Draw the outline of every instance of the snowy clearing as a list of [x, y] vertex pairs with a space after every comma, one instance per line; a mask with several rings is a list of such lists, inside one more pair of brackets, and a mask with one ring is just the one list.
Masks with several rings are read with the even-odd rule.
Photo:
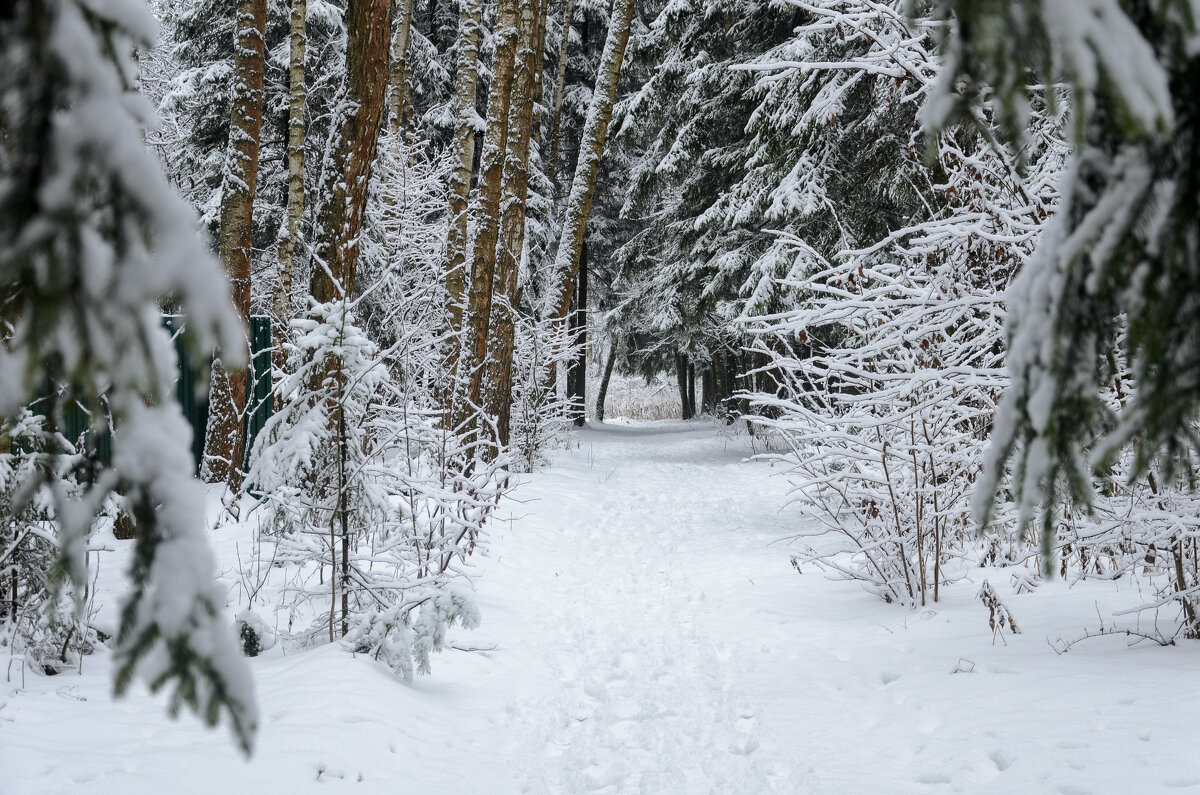
[[[797, 576], [785, 538], [811, 523], [796, 508], [782, 509], [788, 484], [763, 463], [745, 463], [750, 441], [707, 422], [665, 422], [592, 426], [578, 434], [578, 446], [520, 485], [492, 524], [490, 550], [480, 566], [481, 629], [452, 631], [451, 648], [435, 658], [433, 674], [406, 687], [380, 664], [332, 645], [284, 657], [278, 650], [252, 661], [263, 721], [254, 758], [243, 762], [225, 731], [205, 731], [191, 715], [173, 722], [143, 689], [116, 703], [110, 699], [110, 661], [106, 652], [85, 659], [82, 673], [43, 677], [10, 668], [0, 699], [0, 790], [10, 795], [88, 792], [154, 793], [297, 792], [344, 786], [363, 792], [535, 793], [1058, 792], [1200, 791], [1195, 707], [1200, 701], [1200, 657], [1192, 643], [1170, 649], [1108, 637], [1089, 640], [1060, 656], [1047, 643], [1075, 637], [1141, 599], [1129, 583], [1044, 583], [1032, 592], [1015, 594], [1008, 571], [975, 569], [942, 591], [943, 603], [914, 611], [888, 605], [851, 583], [831, 581], [812, 568]], [[987, 577], [1023, 630], [995, 642], [977, 592]], [[230, 573], [249, 530], [234, 526], [217, 531], [219, 564]], [[111, 620], [117, 551], [101, 561], [102, 617]], [[234, 600], [237, 577], [227, 572], [224, 582]]]

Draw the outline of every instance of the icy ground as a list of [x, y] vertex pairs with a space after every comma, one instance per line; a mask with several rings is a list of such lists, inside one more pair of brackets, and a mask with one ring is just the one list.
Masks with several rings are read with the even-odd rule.
[[[367, 793], [646, 793], [1116, 792], [1200, 791], [1200, 648], [1128, 647], [1125, 639], [1095, 638], [1060, 656], [1046, 642], [1075, 638], [1102, 616], [1144, 600], [1131, 583], [1045, 583], [1031, 593], [1014, 594], [1010, 572], [975, 569], [943, 592], [943, 603], [916, 612], [885, 604], [853, 585], [791, 568], [789, 546], [773, 542], [810, 524], [795, 507], [780, 511], [787, 485], [763, 463], [743, 463], [749, 443], [704, 423], [664, 422], [591, 428], [579, 434], [579, 446], [521, 485], [494, 531], [491, 553], [480, 563], [481, 630], [455, 633], [452, 649], [435, 658], [433, 675], [406, 687], [375, 662], [334, 647], [252, 660], [263, 719], [255, 758], [243, 762], [223, 731], [206, 731], [190, 716], [171, 722], [158, 700], [140, 692], [113, 703], [105, 654], [85, 660], [82, 673], [0, 682], [0, 793], [290, 793], [345, 789]], [[995, 642], [977, 593], [985, 576], [1012, 611], [1024, 633]], [[233, 568], [244, 527], [218, 530], [216, 541], [225, 566]], [[103, 563], [101, 592], [118, 567], [118, 551]]]

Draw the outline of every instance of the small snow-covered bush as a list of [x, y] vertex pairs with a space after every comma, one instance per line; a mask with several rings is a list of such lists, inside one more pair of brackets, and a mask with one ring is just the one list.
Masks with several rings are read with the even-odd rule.
[[[1059, 122], [1040, 101], [1033, 106], [1030, 138], [1025, 151], [995, 145], [969, 129], [948, 130], [926, 141], [913, 110], [898, 115], [894, 108], [923, 102], [937, 76], [938, 62], [929, 56], [933, 36], [920, 18], [910, 24], [896, 2], [886, 14], [873, 3], [824, 0], [815, 5], [813, 21], [798, 30], [798, 40], [811, 55], [805, 68], [764, 64], [763, 86], [813, 79], [821, 98], [886, 137], [910, 141], [885, 183], [876, 186], [910, 214], [909, 222], [878, 239], [853, 230], [857, 207], [844, 205], [825, 187], [821, 168], [806, 173], [805, 182], [779, 186], [797, 206], [831, 207], [842, 231], [836, 246], [781, 231], [777, 245], [792, 252], [790, 272], [776, 282], [779, 293], [795, 296], [795, 308], [750, 318], [747, 325], [776, 388], [753, 395], [757, 424], [777, 431], [788, 443], [797, 499], [816, 507], [829, 529], [847, 542], [839, 554], [811, 553], [808, 557], [841, 576], [862, 582], [888, 600], [914, 606], [938, 597], [947, 562], [976, 544], [970, 499], [980, 471], [996, 403], [1007, 382], [1004, 360], [1005, 287], [1037, 243], [1041, 226], [1056, 202], [1055, 177], [1062, 170], [1067, 146], [1059, 138]], [[988, 529], [1007, 556], [1015, 543], [1014, 512], [1000, 507]], [[810, 117], [806, 134], [819, 141], [839, 141], [841, 127]], [[843, 108], [849, 81], [875, 81], [857, 108]], [[909, 78], [903, 85], [880, 78], [898, 68]], [[935, 156], [932, 169], [914, 154], [923, 148]], [[1012, 163], [1028, 162], [1028, 174], [1018, 175]]]
[[[31, 480], [38, 453], [46, 453], [48, 449], [74, 452], [61, 435], [48, 432], [44, 418], [25, 410], [18, 420], [4, 425], [0, 438], [10, 443], [12, 449], [0, 453], [0, 570], [0, 649], [6, 648], [11, 656], [22, 658], [32, 670], [52, 673], [75, 662], [78, 655], [91, 653], [98, 638], [95, 630], [89, 625], [85, 610], [77, 610], [71, 584], [53, 577], [59, 537], [53, 517], [54, 505], [44, 492], [26, 493], [21, 487]], [[78, 491], [70, 475], [60, 472], [60, 487], [70, 494]], [[61, 455], [56, 464], [65, 466], [72, 458], [79, 464], [81, 456]]]
[[559, 323], [552, 320], [540, 320], [515, 312], [512, 410], [510, 429], [510, 455], [513, 466], [520, 471], [531, 472], [543, 461], [546, 451], [562, 445], [569, 428], [568, 401], [551, 381], [553, 374], [564, 374], [574, 355], [575, 348], [567, 343], [567, 330]]
[[259, 592], [276, 591], [290, 618], [303, 615], [308, 625], [291, 638], [301, 643], [341, 637], [353, 648], [376, 655], [402, 676], [429, 669], [429, 652], [440, 647], [445, 624], [457, 621], [472, 627], [478, 619], [469, 594], [469, 557], [481, 541], [482, 530], [501, 493], [499, 462], [477, 462], [473, 450], [443, 426], [439, 411], [418, 393], [405, 391], [395, 381], [387, 358], [356, 324], [343, 302], [312, 305], [308, 317], [294, 321], [280, 411], [267, 424], [252, 453], [248, 481], [262, 494], [260, 528], [260, 556], [274, 561], [266, 577], [277, 580]]

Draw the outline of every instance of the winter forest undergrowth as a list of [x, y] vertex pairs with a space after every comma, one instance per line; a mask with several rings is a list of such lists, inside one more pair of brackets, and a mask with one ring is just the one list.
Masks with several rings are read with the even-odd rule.
[[378, 791], [642, 792], [1111, 791], [1193, 787], [1200, 595], [1200, 0], [14, 0], [0, 7], [0, 776], [0, 792], [288, 790], [339, 782]]

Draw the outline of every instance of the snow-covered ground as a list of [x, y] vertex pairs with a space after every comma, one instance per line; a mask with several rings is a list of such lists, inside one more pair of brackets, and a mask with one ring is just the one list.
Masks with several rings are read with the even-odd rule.
[[[1060, 656], [1047, 641], [1076, 638], [1115, 610], [1143, 601], [1131, 583], [1044, 583], [1031, 593], [1014, 594], [1008, 572], [976, 569], [944, 591], [942, 604], [915, 611], [885, 604], [851, 583], [830, 581], [813, 569], [797, 575], [784, 542], [810, 522], [795, 508], [780, 511], [788, 484], [762, 463], [743, 463], [750, 443], [707, 422], [602, 425], [579, 433], [578, 446], [520, 485], [494, 526], [489, 556], [480, 562], [481, 629], [453, 633], [452, 648], [434, 659], [434, 674], [405, 686], [377, 663], [334, 646], [252, 660], [263, 721], [254, 759], [243, 761], [224, 732], [206, 731], [191, 717], [169, 720], [159, 700], [140, 692], [113, 703], [106, 654], [85, 659], [82, 675], [34, 676], [11, 670], [0, 694], [0, 793], [295, 793], [330, 787], [382, 793], [612, 793], [1145, 792], [1200, 788], [1200, 647], [1128, 646], [1124, 638], [1091, 639]], [[1023, 631], [995, 642], [977, 593], [987, 576]], [[224, 567], [233, 568], [247, 530], [232, 526], [215, 538]], [[117, 552], [102, 564], [102, 583], [115, 580]]]

